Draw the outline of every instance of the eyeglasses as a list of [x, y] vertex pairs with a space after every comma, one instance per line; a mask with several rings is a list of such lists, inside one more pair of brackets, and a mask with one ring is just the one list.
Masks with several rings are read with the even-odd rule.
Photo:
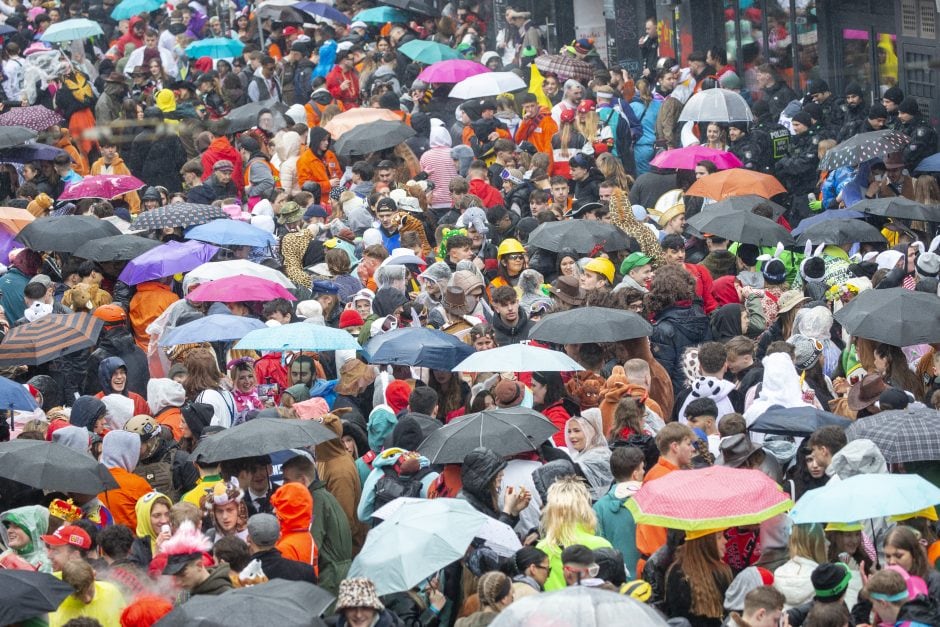
[[523, 254], [519, 253], [515, 253], [513, 254], [509, 254], [505, 255], [505, 259], [512, 261], [519, 261], [524, 260], [525, 256]]
[[570, 573], [577, 573], [582, 576], [586, 575], [591, 578], [596, 577], [599, 572], [599, 565], [593, 564], [585, 567], [568, 566], [568, 565], [563, 566], [564, 571]]

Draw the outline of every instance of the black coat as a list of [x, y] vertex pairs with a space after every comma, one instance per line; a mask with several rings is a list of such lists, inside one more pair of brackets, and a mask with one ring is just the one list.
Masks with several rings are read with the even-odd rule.
[[926, 118], [917, 115], [907, 123], [903, 123], [900, 130], [910, 138], [910, 143], [903, 149], [903, 156], [905, 164], [909, 171], [913, 172], [918, 164], [925, 158], [937, 152], [937, 133]]
[[170, 192], [181, 191], [182, 183], [179, 171], [186, 161], [186, 153], [180, 138], [175, 134], [162, 135], [147, 131], [138, 135], [133, 141], [132, 150], [134, 161], [130, 164], [132, 172], [140, 179], [146, 181], [153, 186], [163, 186]]
[[672, 306], [657, 315], [653, 324], [653, 332], [650, 338], [653, 355], [667, 371], [672, 381], [674, 390], [682, 390], [685, 384], [682, 368], [682, 356], [685, 349], [711, 339], [709, 320], [698, 303], [688, 307]]
[[533, 324], [528, 318], [527, 314], [520, 305], [519, 310], [519, 317], [515, 325], [511, 327], [506, 324], [499, 315], [494, 314], [493, 318], [491, 322], [494, 332], [494, 336], [497, 346], [503, 346], [520, 343], [528, 339], [528, 334], [530, 329]]
[[279, 550], [274, 548], [253, 553], [252, 558], [260, 561], [262, 569], [268, 579], [282, 579], [296, 581], [305, 581], [317, 585], [318, 580], [313, 567], [300, 561], [284, 558]]
[[817, 167], [819, 162], [818, 153], [818, 137], [808, 132], [791, 136], [788, 155], [775, 164], [775, 175], [789, 192], [795, 197], [813, 192], [818, 178]]
[[777, 120], [787, 105], [792, 101], [798, 99], [797, 95], [784, 81], [779, 81], [773, 86], [764, 90], [764, 94], [766, 98], [769, 108], [774, 120]]
[[478, 511], [513, 527], [518, 523], [518, 516], [514, 516], [495, 510], [490, 485], [502, 469], [506, 467], [506, 462], [492, 451], [484, 448], [477, 448], [466, 455], [461, 471], [462, 488], [457, 498], [465, 500]]

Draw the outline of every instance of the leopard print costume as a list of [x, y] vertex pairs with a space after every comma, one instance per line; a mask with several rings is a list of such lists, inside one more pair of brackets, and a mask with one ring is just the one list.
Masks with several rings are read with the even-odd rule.
[[625, 191], [617, 189], [612, 192], [610, 201], [611, 223], [616, 226], [635, 239], [639, 244], [643, 253], [653, 259], [653, 268], [658, 267], [665, 261], [663, 251], [655, 234], [647, 227], [638, 221], [633, 214], [632, 207]]

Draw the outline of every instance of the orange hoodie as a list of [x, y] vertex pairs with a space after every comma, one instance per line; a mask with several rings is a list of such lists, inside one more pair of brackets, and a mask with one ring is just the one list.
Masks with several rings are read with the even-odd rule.
[[313, 517], [313, 499], [308, 489], [299, 483], [285, 483], [272, 494], [270, 501], [281, 527], [281, 536], [275, 546], [281, 553], [283, 557], [312, 565], [319, 576], [318, 567], [318, 550], [311, 534], [311, 528]]
[[645, 399], [643, 404], [662, 418], [662, 409], [656, 401], [648, 397], [648, 391], [641, 386], [629, 383], [623, 367], [617, 364], [612, 370], [611, 375], [607, 380], [604, 396], [599, 406], [602, 414], [604, 434], [608, 437], [615, 421], [614, 417], [617, 405], [621, 399], [628, 395], [638, 399]]

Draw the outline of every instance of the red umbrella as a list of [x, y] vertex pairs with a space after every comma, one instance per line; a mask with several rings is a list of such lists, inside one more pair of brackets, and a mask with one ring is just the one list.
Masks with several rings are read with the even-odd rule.
[[674, 471], [659, 479], [646, 483], [626, 505], [634, 515], [636, 522], [689, 531], [719, 529], [756, 524], [789, 510], [794, 504], [773, 480], [759, 470], [741, 469], [719, 466], [714, 466], [701, 469]]
[[80, 181], [67, 187], [58, 200], [73, 200], [87, 198], [113, 199], [125, 194], [142, 188], [145, 184], [134, 176], [126, 175], [96, 175], [86, 177]]
[[266, 302], [278, 298], [283, 298], [293, 302], [297, 298], [278, 283], [257, 277], [245, 275], [235, 275], [200, 285], [187, 295], [187, 299], [194, 302]]
[[649, 165], [667, 169], [681, 169], [694, 170], [698, 163], [704, 160], [712, 161], [719, 170], [743, 167], [742, 161], [732, 153], [703, 146], [689, 146], [668, 150], [659, 154], [651, 161]]

